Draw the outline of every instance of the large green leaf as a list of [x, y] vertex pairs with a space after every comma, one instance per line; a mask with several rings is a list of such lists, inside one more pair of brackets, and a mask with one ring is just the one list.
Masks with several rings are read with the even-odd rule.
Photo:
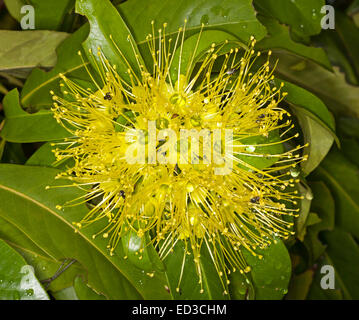
[[[208, 251], [204, 244], [201, 251], [201, 258], [200, 265], [202, 274], [203, 288], [203, 293], [200, 292], [201, 288], [196, 270], [195, 264], [193, 260], [193, 254], [189, 255], [185, 254], [184, 244], [179, 240], [174, 248], [173, 252], [169, 253], [164, 262], [167, 270], [169, 289], [172, 293], [174, 299], [188, 299], [192, 300], [213, 299], [221, 300], [224, 299], [228, 299], [229, 296], [224, 294], [224, 289], [221, 284], [218, 273], [215, 268]], [[180, 277], [182, 262], [183, 264], [183, 258], [185, 258], [182, 281], [179, 286], [178, 282]], [[177, 286], [181, 289], [177, 293]], [[225, 287], [226, 285], [225, 280], [224, 279]]]
[[180, 1], [172, 0], [163, 1], [161, 0], [129, 0], [119, 6], [120, 12], [130, 27], [138, 44], [144, 44], [146, 41], [146, 36], [152, 33], [151, 26], [151, 21], [155, 21], [155, 30], [162, 28], [163, 23], [167, 23], [166, 32], [173, 34], [177, 33], [179, 27], [183, 26], [186, 18], [187, 37], [197, 32], [201, 29], [203, 23], [205, 29], [213, 29], [227, 32], [237, 37], [241, 40], [247, 42], [252, 35], [259, 40], [265, 35], [265, 29], [257, 20], [250, 0], [197, 0], [199, 1], [185, 0]]
[[254, 256], [250, 253], [246, 251], [243, 252], [247, 263], [251, 268], [251, 276], [255, 292], [255, 299], [260, 300], [273, 300], [282, 299], [287, 292], [289, 282], [291, 274], [291, 261], [287, 250], [283, 242], [279, 240], [275, 240], [267, 249], [255, 251], [263, 256], [262, 260]]
[[335, 200], [336, 210], [336, 225], [353, 234], [354, 236], [359, 238], [359, 200], [358, 196], [359, 192], [359, 172], [358, 167], [348, 160], [337, 150], [333, 149], [328, 155], [317, 169], [311, 176], [311, 180], [320, 180], [324, 181], [331, 192]]
[[323, 16], [320, 11], [325, 4], [325, 0], [259, 0], [255, 0], [254, 3], [256, 9], [261, 13], [277, 19], [281, 22], [290, 25], [293, 32], [302, 36], [308, 36], [317, 34], [321, 32], [321, 20]]
[[14, 142], [34, 142], [56, 140], [69, 136], [69, 133], [62, 127], [58, 124], [54, 118], [51, 110], [41, 110], [35, 113], [30, 114], [22, 109], [19, 103], [19, 95], [17, 89], [14, 89], [5, 96], [4, 103], [4, 109], [6, 117], [4, 126], [1, 132], [1, 137], [7, 141]]
[[352, 86], [347, 83], [343, 74], [339, 72], [337, 68], [334, 68], [334, 73], [324, 69], [318, 65], [291, 55], [276, 52], [276, 56], [279, 60], [276, 70], [276, 73], [279, 77], [306, 89], [314, 94], [321, 99], [330, 110], [336, 115], [342, 113], [348, 114], [354, 116], [359, 117], [359, 87]]
[[[48, 290], [57, 291], [61, 290], [71, 285], [77, 275], [81, 275], [86, 276], [86, 271], [77, 263], [73, 263], [65, 270], [62, 268], [66, 265], [66, 261], [59, 261], [50, 256], [40, 248], [24, 233], [6, 220], [0, 217], [0, 239], [4, 240], [24, 257], [27, 263], [33, 267], [35, 271], [35, 274], [40, 281], [44, 281], [44, 284]], [[64, 271], [60, 273], [60, 269]]]
[[35, 276], [33, 268], [26, 263], [19, 253], [18, 253], [3, 241], [0, 239], [0, 300], [49, 300], [48, 295]]
[[21, 103], [24, 108], [31, 108], [36, 110], [51, 106], [53, 102], [51, 98], [50, 91], [53, 90], [56, 94], [61, 95], [61, 91], [59, 87], [60, 78], [59, 74], [62, 73], [73, 80], [82, 81], [82, 84], [90, 79], [84, 67], [84, 63], [78, 55], [78, 51], [82, 49], [81, 43], [85, 40], [88, 34], [88, 25], [86, 24], [64, 41], [57, 49], [57, 65], [49, 72], [45, 72], [40, 69], [34, 69], [30, 76], [28, 78], [21, 93]]
[[322, 48], [318, 48], [311, 46], [309, 46], [293, 41], [292, 37], [291, 37], [288, 26], [282, 25], [274, 19], [260, 15], [258, 17], [259, 21], [265, 25], [268, 31], [268, 35], [258, 43], [258, 47], [262, 49], [267, 49], [271, 50], [276, 49], [283, 49], [298, 55], [315, 62], [330, 70], [331, 69], [331, 65], [325, 52]]
[[[104, 226], [92, 225], [75, 233], [75, 228], [72, 222], [80, 220], [88, 210], [84, 204], [62, 210], [57, 209], [56, 205], [63, 204], [67, 201], [82, 195], [84, 193], [72, 188], [53, 188], [45, 190], [46, 185], [55, 185], [54, 177], [59, 170], [38, 167], [7, 165], [0, 165], [0, 201], [5, 204], [0, 209], [0, 216], [7, 220], [25, 233], [31, 235], [31, 240], [39, 247], [47, 252], [47, 254], [58, 260], [66, 258], [73, 258], [80, 262], [88, 271], [88, 277], [89, 285], [101, 293], [105, 294], [107, 298], [116, 299], [135, 299], [140, 297], [139, 291], [144, 298], [161, 299], [169, 298], [170, 296], [165, 289], [166, 280], [162, 270], [157, 270], [155, 264], [151, 270], [155, 275], [151, 278], [142, 270], [123, 258], [124, 254], [123, 248], [119, 245], [115, 255], [111, 257], [106, 247], [107, 241], [101, 237], [93, 239], [92, 235]], [[45, 228], [38, 228], [39, 225], [45, 225]], [[60, 180], [57, 184], [64, 184]]]
[[31, 70], [36, 67], [45, 68], [49, 68], [55, 66], [56, 60], [55, 49], [62, 41], [68, 37], [68, 34], [63, 32], [47, 31], [14, 31], [0, 30], [0, 37], [5, 45], [0, 46], [0, 72], [5, 72], [18, 77], [26, 78]]
[[[77, 0], [76, 5], [76, 11], [88, 18], [90, 25], [90, 32], [87, 39], [83, 44], [86, 54], [88, 55], [89, 61], [95, 65], [94, 60], [101, 65], [101, 61], [97, 54], [99, 48], [109, 61], [118, 68], [116, 70], [124, 80], [131, 80], [127, 70], [130, 68], [139, 74], [139, 67], [137, 63], [135, 54], [138, 54], [137, 48], [131, 46], [132, 38], [129, 29], [116, 9], [109, 0], [102, 0], [101, 2], [94, 0]], [[90, 49], [92, 53], [88, 53]]]

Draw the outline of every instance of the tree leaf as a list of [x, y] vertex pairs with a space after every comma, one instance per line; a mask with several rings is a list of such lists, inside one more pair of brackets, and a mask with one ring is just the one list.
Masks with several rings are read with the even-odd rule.
[[344, 114], [351, 115], [355, 117], [359, 117], [359, 87], [352, 86], [347, 83], [343, 74], [339, 72], [335, 66], [334, 69], [334, 73], [328, 71], [318, 65], [294, 56], [277, 52], [274, 54], [279, 60], [276, 70], [278, 77], [286, 80], [308, 90], [322, 100], [329, 109], [333, 112], [336, 117], [339, 114]]
[[324, 15], [320, 13], [321, 9], [325, 4], [325, 0], [303, 0], [299, 1], [277, 0], [255, 0], [254, 3], [256, 9], [262, 14], [274, 17], [282, 23], [289, 25], [294, 33], [304, 36], [308, 36], [318, 34], [321, 32], [321, 20]]
[[[96, 69], [96, 64], [94, 60], [96, 60], [98, 64], [102, 63], [97, 54], [99, 48], [109, 62], [117, 67], [116, 71], [126, 80], [130, 82], [130, 77], [128, 73], [128, 69], [132, 69], [136, 73], [140, 73], [135, 54], [139, 54], [136, 48], [132, 47], [130, 39], [132, 39], [130, 31], [115, 7], [107, 0], [98, 1], [92, 0], [77, 0], [76, 5], [76, 12], [86, 16], [90, 24], [90, 32], [87, 39], [83, 44], [83, 46], [90, 62], [93, 63]], [[90, 49], [92, 53], [88, 53]], [[138, 59], [141, 59], [139, 55]]]
[[335, 200], [336, 212], [336, 225], [340, 227], [344, 230], [353, 234], [354, 236], [359, 238], [359, 222], [358, 218], [359, 214], [359, 199], [357, 195], [359, 194], [359, 172], [358, 167], [346, 159], [341, 153], [334, 149], [328, 154], [328, 155], [317, 169], [311, 176], [311, 180], [319, 180], [324, 181], [327, 186], [330, 190]]
[[56, 63], [56, 58], [55, 51], [56, 47], [68, 37], [68, 34], [63, 32], [47, 31], [16, 31], [0, 30], [0, 37], [3, 42], [7, 44], [0, 47], [0, 72], [5, 72], [19, 78], [26, 78], [32, 69], [36, 67], [45, 68], [53, 67]]
[[304, 153], [308, 156], [308, 160], [301, 163], [301, 167], [304, 174], [307, 175], [313, 171], [321, 162], [325, 157], [329, 151], [332, 145], [334, 140], [333, 133], [311, 118], [300, 112], [304, 109], [296, 109], [295, 113], [299, 121], [302, 130], [304, 135], [304, 139], [305, 143], [309, 143], [308, 147], [304, 149]]
[[204, 30], [213, 29], [223, 31], [233, 35], [246, 43], [252, 35], [258, 40], [262, 39], [265, 34], [265, 29], [257, 20], [250, 0], [223, 0], [219, 2], [216, 0], [201, 0], [197, 1], [185, 0], [180, 1], [172, 0], [165, 1], [157, 0], [153, 0], [149, 2], [145, 0], [129, 0], [119, 6], [120, 13], [132, 30], [132, 32], [138, 44], [145, 44], [147, 35], [152, 34], [151, 21], [155, 21], [155, 30], [162, 27], [163, 23], [167, 23], [166, 32], [170, 34], [176, 34], [179, 27], [183, 26], [185, 19], [187, 19], [186, 28], [188, 37], [200, 31], [202, 24], [204, 24]]
[[19, 103], [19, 95], [17, 89], [14, 89], [6, 95], [3, 102], [4, 104], [4, 110], [6, 117], [5, 123], [0, 136], [7, 141], [24, 143], [57, 140], [69, 136], [69, 133], [57, 123], [53, 116], [53, 112], [50, 110], [41, 110], [35, 113], [31, 114], [28, 113], [22, 109]]
[[76, 277], [74, 281], [74, 289], [79, 300], [106, 300], [106, 298], [102, 295], [98, 294], [93, 290], [83, 281], [82, 277]]
[[[199, 278], [196, 272], [196, 267], [193, 258], [193, 254], [187, 255], [182, 241], [178, 241], [172, 252], [168, 254], [164, 262], [167, 272], [169, 287], [169, 289], [174, 299], [204, 300], [212, 299], [221, 300], [228, 299], [228, 295], [224, 295], [224, 290], [217, 271], [215, 268], [211, 258], [207, 249], [204, 244], [201, 250], [201, 262], [200, 260], [203, 283], [203, 293], [200, 292], [201, 288], [200, 284], [198, 282]], [[185, 260], [182, 280], [180, 284], [178, 283], [180, 278], [181, 268], [185, 256]], [[180, 289], [177, 293], [177, 286]]]
[[259, 15], [258, 18], [261, 23], [266, 26], [268, 31], [268, 35], [257, 44], [258, 48], [271, 50], [276, 49], [283, 49], [303, 57], [319, 64], [325, 68], [331, 71], [332, 67], [325, 52], [322, 48], [318, 48], [311, 46], [307, 46], [303, 44], [293, 41], [290, 34], [289, 29], [287, 26], [282, 25], [277, 21], [275, 19]]
[[28, 265], [24, 259], [13, 249], [3, 241], [0, 239], [0, 298], [3, 300], [49, 300], [47, 293], [36, 278], [32, 267]]
[[[95, 238], [91, 236], [103, 226], [98, 224], [90, 226], [75, 233], [72, 221], [79, 221], [88, 210], [85, 205], [81, 205], [60, 210], [55, 207], [59, 204], [61, 205], [68, 201], [84, 194], [73, 188], [53, 188], [45, 190], [46, 185], [64, 184], [53, 179], [59, 170], [38, 167], [7, 165], [0, 165], [0, 200], [8, 205], [0, 207], [0, 215], [24, 232], [31, 235], [31, 240], [54, 258], [58, 260], [65, 258], [73, 258], [80, 262], [88, 271], [88, 277], [89, 285], [110, 299], [135, 299], [140, 298], [139, 291], [143, 297], [160, 299], [169, 298], [165, 288], [166, 280], [160, 270], [156, 270], [154, 277], [149, 277], [129, 262], [123, 259], [124, 253], [120, 245], [112, 258], [106, 248], [107, 243], [106, 239]], [[38, 228], [42, 223], [47, 228]]]
[[[309, 299], [337, 299], [341, 297], [347, 300], [350, 299], [359, 299], [359, 278], [352, 275], [357, 275], [357, 267], [359, 264], [359, 249], [358, 245], [350, 234], [338, 228], [333, 231], [325, 232], [323, 237], [328, 246], [324, 258], [319, 267], [311, 289], [309, 295]], [[324, 275], [320, 273], [321, 267], [324, 265], [330, 265], [334, 267], [335, 271], [335, 289], [324, 289], [320, 287], [320, 283], [321, 279]]]
[[50, 72], [45, 72], [40, 69], [34, 69], [26, 81], [21, 94], [21, 104], [25, 109], [30, 108], [34, 110], [51, 107], [53, 102], [50, 93], [52, 89], [57, 95], [61, 96], [61, 91], [59, 87], [60, 78], [59, 74], [62, 73], [74, 81], [82, 81], [83, 85], [90, 80], [88, 74], [84, 68], [84, 63], [78, 55], [78, 51], [82, 49], [81, 43], [86, 39], [89, 31], [89, 26], [86, 24], [69, 37], [63, 42], [61, 44], [56, 51], [58, 57], [56, 66]]
[[320, 232], [327, 230], [333, 230], [335, 222], [335, 203], [330, 191], [327, 187], [323, 182], [319, 181], [320, 182], [310, 182], [310, 186], [312, 190], [314, 197], [312, 201], [311, 208], [312, 211], [316, 212], [320, 221], [309, 226], [307, 228], [306, 236], [304, 240], [304, 243], [309, 253], [309, 265], [313, 264], [321, 255], [325, 250], [325, 245], [320, 241], [318, 237]]
[[255, 250], [264, 257], [260, 259], [247, 251], [243, 251], [244, 256], [248, 265], [251, 266], [251, 275], [255, 292], [255, 300], [273, 300], [282, 299], [287, 292], [287, 290], [291, 274], [291, 261], [287, 250], [283, 242], [279, 240], [275, 240], [267, 249], [259, 250], [260, 249]]

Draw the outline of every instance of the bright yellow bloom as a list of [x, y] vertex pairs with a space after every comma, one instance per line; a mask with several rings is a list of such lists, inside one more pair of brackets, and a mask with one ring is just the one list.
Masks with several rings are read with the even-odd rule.
[[[262, 66], [254, 67], [260, 56], [254, 49], [255, 41], [252, 37], [248, 46], [233, 48], [220, 55], [227, 43], [220, 45], [213, 44], [196, 64], [194, 52], [184, 71], [181, 64], [185, 30], [180, 30], [172, 41], [162, 30], [156, 38], [154, 33], [148, 36], [148, 48], [153, 60], [153, 68], [147, 69], [137, 58], [141, 74], [137, 74], [128, 64], [129, 80], [125, 80], [99, 49], [97, 68], [103, 83], [94, 82], [98, 90], [84, 89], [61, 74], [64, 98], [53, 95], [55, 118], [73, 135], [54, 151], [58, 160], [73, 158], [74, 166], [58, 176], [72, 180], [76, 186], [88, 190], [85, 198], [75, 200], [67, 205], [85, 201], [94, 203], [93, 208], [76, 226], [80, 228], [101, 219], [108, 219], [107, 227], [98, 233], [109, 240], [108, 247], [111, 255], [115, 254], [120, 237], [132, 229], [141, 238], [148, 232], [162, 259], [166, 258], [178, 240], [184, 242], [186, 254], [193, 255], [200, 283], [202, 283], [200, 259], [202, 245], [207, 247], [225, 289], [228, 283], [227, 272], [235, 270], [245, 273], [250, 271], [241, 253], [242, 247], [256, 255], [256, 248], [266, 248], [277, 237], [288, 238], [292, 233], [293, 219], [285, 219], [289, 216], [296, 216], [298, 211], [292, 207], [300, 197], [294, 189], [295, 177], [293, 170], [299, 162], [306, 159], [301, 154], [302, 145], [286, 151], [281, 144], [296, 137], [288, 112], [278, 105], [286, 94], [281, 92], [283, 84], [277, 88], [273, 84], [273, 71], [269, 66], [269, 54]], [[215, 172], [221, 166], [208, 159], [201, 150], [194, 155], [197, 161], [184, 160], [180, 150], [180, 137], [174, 145], [167, 144], [168, 136], [164, 135], [153, 144], [149, 127], [151, 123], [157, 135], [169, 128], [179, 137], [182, 129], [208, 130], [211, 135], [220, 128], [233, 131], [233, 139], [229, 141], [221, 136], [218, 154], [224, 159], [223, 168], [229, 163], [235, 163], [225, 175]], [[189, 151], [196, 150], [195, 145], [204, 146], [204, 136], [189, 142]], [[128, 163], [128, 151], [134, 156], [143, 157], [144, 163]], [[264, 168], [255, 159], [263, 159], [272, 166]], [[170, 153], [173, 161], [165, 161]], [[227, 143], [231, 152], [223, 147]]]

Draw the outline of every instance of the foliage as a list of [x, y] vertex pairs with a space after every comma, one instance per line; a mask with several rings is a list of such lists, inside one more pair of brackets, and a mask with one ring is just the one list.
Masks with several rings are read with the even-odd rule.
[[[0, 3], [0, 44], [0, 200], [0, 299], [159, 299], [359, 299], [359, 258], [359, 55], [358, 4], [355, 0], [345, 8], [336, 8], [336, 30], [321, 30], [323, 0], [151, 0], [103, 1], [87, 0], [6, 0]], [[86, 69], [95, 70], [96, 65], [88, 49], [96, 53], [98, 46], [117, 68], [118, 72], [126, 78], [127, 67], [123, 59], [123, 53], [135, 65], [134, 56], [130, 54], [135, 43], [138, 56], [146, 64], [149, 60], [146, 41], [153, 19], [156, 30], [167, 22], [166, 32], [176, 35], [186, 19], [183, 60], [186, 65], [191, 58], [198, 34], [203, 33], [196, 59], [215, 42], [246, 46], [251, 36], [256, 37], [258, 50], [273, 52], [277, 85], [284, 81], [284, 90], [289, 93], [281, 105], [292, 113], [299, 137], [296, 144], [310, 143], [304, 151], [309, 159], [293, 170], [293, 176], [301, 178], [297, 188], [303, 197], [300, 204], [300, 217], [295, 220], [297, 235], [285, 241], [275, 240], [269, 248], [261, 252], [263, 259], [259, 260], [244, 249], [243, 254], [252, 271], [245, 276], [238, 273], [230, 274], [229, 297], [223, 296], [220, 282], [208, 252], [203, 251], [202, 267], [205, 291], [202, 295], [195, 280], [195, 268], [192, 259], [186, 258], [181, 292], [176, 292], [179, 267], [182, 263], [183, 249], [179, 243], [166, 260], [162, 262], [153, 246], [131, 233], [121, 241], [119, 251], [127, 253], [128, 259], [110, 256], [103, 238], [92, 239], [93, 226], [77, 231], [72, 223], [89, 211], [85, 204], [61, 210], [57, 205], [84, 193], [68, 188], [44, 189], [69, 162], [55, 163], [51, 143], [68, 137], [68, 133], [53, 119], [51, 89], [58, 97], [63, 95], [59, 82], [60, 73], [84, 87], [94, 86]], [[33, 5], [36, 13], [36, 30], [20, 31], [20, 8], [25, 4]], [[336, 272], [336, 290], [324, 290], [320, 287], [321, 265], [332, 264]], [[253, 165], [259, 168], [273, 165], [272, 160], [256, 159]], [[132, 247], [137, 246], [145, 246], [141, 261]], [[22, 276], [31, 277], [31, 283], [22, 283]], [[115, 42], [121, 47], [121, 54], [116, 48]]]

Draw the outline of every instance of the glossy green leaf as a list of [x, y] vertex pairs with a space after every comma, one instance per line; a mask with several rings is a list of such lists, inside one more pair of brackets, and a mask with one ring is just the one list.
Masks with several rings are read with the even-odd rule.
[[[164, 262], [167, 272], [168, 281], [169, 285], [168, 289], [171, 293], [174, 299], [204, 300], [212, 299], [219, 300], [228, 299], [228, 295], [224, 295], [224, 289], [219, 278], [218, 272], [217, 272], [207, 249], [204, 244], [201, 250], [201, 257], [200, 261], [203, 283], [203, 293], [201, 293], [201, 287], [197, 273], [195, 264], [193, 260], [193, 254], [189, 255], [185, 253], [185, 248], [182, 242], [178, 241], [172, 252], [169, 253]], [[179, 283], [182, 263], [184, 258], [185, 258], [182, 280], [180, 284]], [[176, 290], [178, 287], [180, 290]]]
[[[132, 37], [129, 29], [116, 9], [109, 0], [102, 0], [101, 2], [94, 0], [77, 0], [76, 5], [76, 12], [86, 16], [90, 24], [90, 32], [87, 39], [83, 44], [85, 52], [88, 56], [90, 62], [96, 67], [95, 59], [97, 64], [101, 64], [101, 60], [97, 54], [99, 48], [112, 65], [116, 65], [116, 70], [124, 79], [129, 81], [128, 69], [134, 70], [137, 74], [140, 72], [135, 55], [139, 52], [131, 45]], [[90, 49], [92, 53], [88, 53]]]
[[257, 249], [256, 252], [262, 255], [262, 260], [254, 256], [250, 253], [246, 251], [243, 251], [247, 264], [251, 266], [251, 275], [255, 292], [255, 300], [273, 300], [282, 299], [287, 292], [289, 282], [291, 274], [291, 261], [287, 250], [283, 242], [279, 240], [276, 240], [277, 243], [272, 243], [267, 249], [261, 250]]
[[2, 131], [1, 132], [1, 137], [7, 141], [14, 142], [34, 142], [56, 140], [69, 136], [69, 133], [62, 127], [58, 124], [54, 118], [51, 110], [41, 110], [35, 113], [30, 114], [22, 109], [19, 103], [19, 95], [17, 89], [14, 89], [5, 96], [4, 103], [4, 109], [6, 117], [5, 123]]
[[[0, 216], [0, 239], [4, 240], [12, 247], [22, 255], [28, 264], [34, 268], [35, 274], [40, 281], [44, 281], [44, 285], [48, 290], [57, 291], [64, 289], [72, 284], [76, 275], [82, 275], [86, 276], [86, 271], [77, 263], [72, 264], [66, 269], [62, 269], [66, 264], [62, 264], [67, 261], [58, 261], [49, 255], [35, 244], [28, 235]], [[59, 272], [61, 268], [63, 272]]]
[[308, 156], [308, 160], [301, 163], [301, 167], [304, 174], [307, 175], [313, 171], [321, 162], [325, 157], [329, 151], [333, 143], [334, 139], [333, 134], [320, 124], [316, 121], [301, 112], [303, 109], [294, 111], [299, 121], [302, 131], [304, 135], [304, 139], [305, 143], [309, 143], [308, 147], [304, 149], [304, 153]]
[[[56, 57], [55, 50], [59, 44], [65, 40], [68, 36], [68, 34], [63, 32], [47, 31], [14, 31], [0, 30], [0, 37], [3, 42], [8, 44], [6, 45], [0, 46], [0, 72], [5, 72], [17, 77], [26, 78], [31, 70], [36, 67], [44, 68], [46, 69], [52, 67], [56, 64]], [[43, 46], [45, 42], [47, 46]]]
[[[165, 299], [170, 297], [164, 287], [166, 283], [163, 273], [158, 269], [152, 278], [143, 273], [141, 269], [133, 266], [129, 261], [123, 259], [124, 255], [123, 249], [119, 245], [115, 255], [111, 257], [106, 247], [107, 240], [99, 237], [93, 240], [92, 235], [104, 226], [98, 224], [92, 225], [75, 233], [75, 228], [72, 222], [80, 220], [88, 210], [85, 205], [81, 205], [60, 210], [55, 207], [84, 194], [73, 188], [53, 188], [45, 190], [46, 185], [62, 184], [65, 183], [54, 179], [59, 170], [38, 167], [6, 165], [1, 165], [0, 170], [0, 200], [8, 205], [0, 207], [0, 215], [27, 234], [31, 234], [32, 241], [56, 259], [73, 258], [80, 262], [88, 271], [88, 277], [89, 285], [107, 297], [113, 299], [135, 299], [141, 297], [138, 292], [145, 298]], [[46, 228], [37, 228], [37, 226], [45, 223]], [[36, 185], [32, 181], [37, 181]]]
[[252, 35], [258, 40], [262, 39], [265, 34], [265, 29], [257, 20], [250, 0], [224, 0], [220, 1], [214, 0], [201, 0], [197, 1], [185, 0], [180, 1], [172, 0], [163, 1], [161, 0], [152, 0], [151, 2], [144, 0], [129, 0], [120, 5], [119, 8], [121, 14], [130, 27], [138, 44], [144, 44], [146, 41], [146, 36], [152, 33], [151, 26], [151, 21], [155, 21], [155, 30], [162, 28], [163, 23], [167, 23], [166, 32], [173, 34], [178, 33], [178, 28], [184, 25], [185, 18], [186, 20], [187, 37], [200, 31], [202, 23], [205, 29], [213, 29], [223, 31], [232, 34], [246, 43]]
[[324, 15], [320, 13], [321, 9], [325, 4], [325, 0], [295, 0], [291, 1], [285, 0], [255, 0], [254, 3], [255, 7], [260, 13], [277, 19], [282, 23], [290, 25], [292, 31], [302, 36], [308, 36], [317, 34], [321, 32], [321, 20]]
[[76, 277], [74, 283], [74, 289], [79, 300], [106, 300], [106, 298], [102, 295], [98, 294], [93, 290], [83, 281], [82, 277]]
[[293, 41], [292, 37], [291, 37], [288, 26], [282, 25], [277, 21], [275, 19], [259, 15], [258, 18], [261, 23], [266, 26], [268, 31], [268, 35], [257, 44], [258, 48], [263, 49], [271, 50], [276, 49], [283, 49], [295, 54], [303, 57], [319, 64], [327, 69], [331, 70], [331, 65], [325, 52], [322, 48], [318, 48], [311, 46], [309, 46]]
[[35, 276], [33, 268], [27, 264], [25, 260], [13, 249], [3, 241], [0, 239], [0, 300], [49, 300], [48, 295]]

